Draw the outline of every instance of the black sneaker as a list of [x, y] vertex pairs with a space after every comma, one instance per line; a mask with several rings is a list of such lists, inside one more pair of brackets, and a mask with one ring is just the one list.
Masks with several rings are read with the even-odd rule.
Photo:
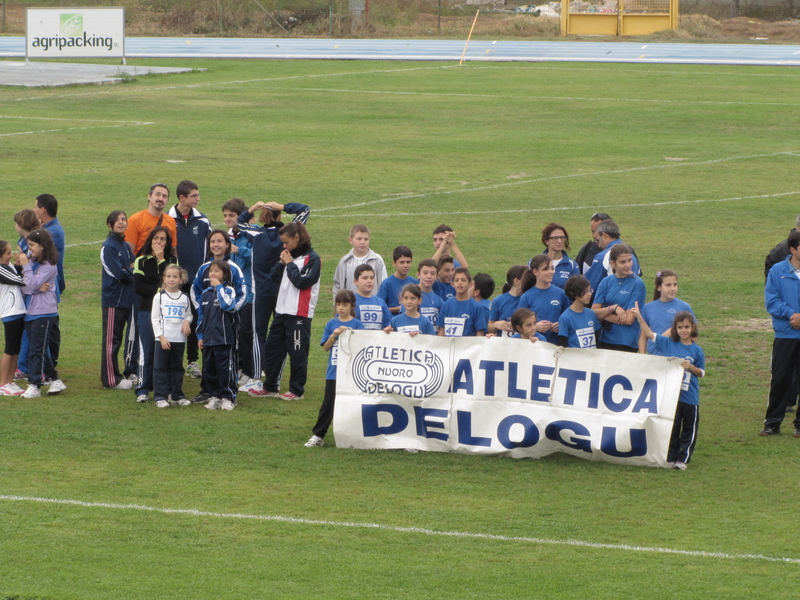
[[779, 427], [771, 426], [765, 426], [759, 433], [760, 436], [771, 436], [780, 434], [780, 430]]
[[800, 428], [795, 428], [794, 433], [794, 437], [796, 438], [800, 438]]
[[206, 393], [200, 393], [200, 394], [192, 398], [190, 402], [193, 404], [198, 403], [204, 403], [208, 401], [212, 396], [210, 394]]

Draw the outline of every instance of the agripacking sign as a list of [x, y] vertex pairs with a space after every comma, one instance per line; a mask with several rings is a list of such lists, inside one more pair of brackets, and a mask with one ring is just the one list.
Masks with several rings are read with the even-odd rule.
[[76, 58], [80, 57], [97, 58], [124, 58], [124, 8], [54, 8], [50, 9], [28, 8], [26, 12], [26, 57], [31, 58]]

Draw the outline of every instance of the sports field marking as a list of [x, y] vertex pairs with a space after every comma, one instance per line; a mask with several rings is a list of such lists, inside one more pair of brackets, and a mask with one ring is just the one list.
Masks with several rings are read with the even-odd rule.
[[178, 85], [151, 86], [138, 88], [134, 87], [117, 88], [94, 92], [11, 98], [0, 98], [0, 102], [23, 102], [33, 100], [44, 100], [54, 98], [65, 98], [99, 96], [106, 96], [121, 93], [130, 93], [142, 91], [155, 91], [179, 89], [186, 89], [215, 86], [237, 85], [275, 81], [282, 81], [309, 78], [337, 77], [342, 76], [404, 72], [438, 69], [447, 69], [456, 67], [458, 65], [439, 65], [435, 66], [407, 68], [401, 69], [389, 69], [365, 71], [321, 74], [309, 74], [270, 78], [266, 78], [185, 84]]
[[[365, 213], [361, 212], [337, 215], [320, 215], [321, 218], [387, 217], [408, 216], [464, 215], [485, 215], [489, 212], [494, 215], [499, 214], [560, 212], [578, 210], [597, 210], [597, 204], [588, 206], [580, 206], [501, 210], [449, 211], [431, 212], [383, 213]], [[631, 204], [609, 205], [609, 209], [614, 210], [624, 208], [630, 208], [681, 205], [728, 202], [742, 200], [773, 198], [787, 196], [800, 196], [800, 190], [789, 192], [725, 198], [714, 198], [693, 200], [639, 203]]]
[[800, 106], [800, 103], [754, 102], [730, 101], [680, 100], [645, 98], [624, 98], [590, 97], [541, 96], [521, 95], [481, 94], [402, 91], [362, 90], [326, 88], [312, 88], [270, 87], [269, 90], [307, 91], [364, 94], [389, 95], [427, 96], [440, 97], [467, 97], [509, 99], [580, 101], [605, 102], [632, 102], [678, 104], [693, 105], [717, 105]]
[[[629, 69], [619, 68], [615, 69], [606, 67], [575, 67], [551, 66], [545, 66], [541, 64], [536, 64], [537, 68], [547, 70], [586, 71], [609, 71], [617, 73], [640, 73], [660, 75], [662, 74], [677, 75], [706, 76], [710, 75], [721, 76], [719, 75], [729, 76], [733, 75], [745, 77], [790, 77], [795, 78], [800, 77], [800, 75], [797, 71], [785, 70], [779, 73], [758, 73], [742, 69], [738, 66], [734, 67], [736, 70], [705, 72], [689, 70], [675, 71], [656, 69]], [[470, 68], [493, 68], [490, 66], [476, 66]], [[656, 67], [659, 65], [652, 65]]]
[[396, 201], [412, 199], [499, 189], [501, 188], [549, 181], [605, 175], [611, 175], [662, 169], [705, 165], [740, 160], [746, 160], [783, 155], [798, 156], [790, 151], [782, 151], [773, 153], [721, 158], [694, 162], [674, 162], [663, 164], [606, 171], [599, 171], [551, 176], [503, 183], [464, 189], [446, 190], [415, 194], [397, 195], [393, 197], [341, 206], [317, 209], [315, 213], [347, 209]]
[[192, 509], [178, 509], [151, 507], [146, 505], [110, 503], [10, 495], [0, 495], [0, 500], [22, 502], [31, 502], [97, 508], [144, 511], [165, 514], [180, 514], [189, 516], [276, 522], [305, 525], [319, 525], [331, 527], [358, 528], [434, 536], [477, 539], [504, 542], [521, 542], [535, 544], [573, 546], [607, 550], [616, 550], [646, 553], [654, 553], [733, 560], [754, 560], [800, 564], [800, 558], [767, 556], [762, 554], [741, 554], [627, 545], [598, 543], [579, 540], [561, 540], [519, 536], [512, 536], [456, 531], [441, 531], [418, 527], [400, 527], [369, 523], [320, 520], [272, 515], [209, 512]]
[[0, 119], [17, 120], [50, 121], [66, 122], [107, 123], [106, 125], [94, 125], [90, 126], [26, 131], [0, 134], [0, 137], [9, 137], [13, 136], [81, 130], [134, 126], [153, 125], [153, 122], [110, 120], [71, 118], [40, 117], [26, 116], [12, 116], [0, 115]]

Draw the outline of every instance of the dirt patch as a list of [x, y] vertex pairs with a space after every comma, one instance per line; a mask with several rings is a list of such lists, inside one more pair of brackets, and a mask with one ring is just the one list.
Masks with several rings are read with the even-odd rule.
[[762, 331], [772, 331], [772, 324], [771, 319], [759, 318], [752, 318], [744, 321], [733, 321], [733, 323], [719, 328], [723, 331], [741, 331], [745, 332]]

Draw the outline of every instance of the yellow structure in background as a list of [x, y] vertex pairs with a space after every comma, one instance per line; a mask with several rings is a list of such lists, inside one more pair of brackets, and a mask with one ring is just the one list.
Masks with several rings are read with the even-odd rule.
[[664, 30], [677, 29], [678, 21], [679, 0], [599, 0], [595, 3], [578, 0], [561, 0], [561, 35], [642, 35]]

